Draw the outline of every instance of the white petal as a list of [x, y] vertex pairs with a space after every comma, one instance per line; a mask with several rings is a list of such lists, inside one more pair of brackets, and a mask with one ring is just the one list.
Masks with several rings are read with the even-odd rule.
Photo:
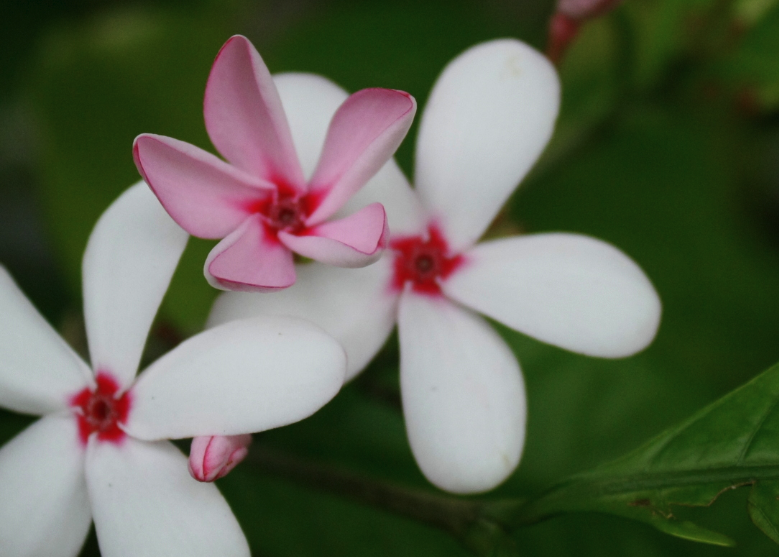
[[388, 291], [391, 274], [391, 261], [389, 256], [385, 256], [375, 264], [361, 269], [344, 269], [316, 263], [297, 265], [298, 280], [291, 288], [271, 295], [255, 295], [243, 293], [226, 293], [217, 298], [208, 321], [209, 327], [237, 319], [263, 315], [270, 316], [287, 316], [303, 318], [321, 327], [343, 345], [347, 355], [347, 380], [363, 369], [383, 345], [394, 326], [397, 296]]
[[293, 423], [311, 415], [332, 398], [343, 384], [346, 366], [346, 358], [342, 347], [321, 329], [300, 319], [273, 317], [262, 317], [233, 322], [208, 330], [189, 339], [157, 361], [141, 375], [132, 390], [132, 404], [126, 431], [139, 439], [182, 438], [209, 435], [234, 435], [257, 432]]
[[318, 75], [303, 73], [285, 73], [273, 75], [273, 79], [279, 94], [290, 128], [294, 145], [304, 174], [307, 180], [311, 178], [320, 156], [331, 119], [339, 107], [348, 98], [348, 93], [330, 80]]
[[559, 81], [553, 66], [544, 56], [523, 43], [509, 38], [484, 43], [471, 48], [449, 63], [435, 85], [422, 118], [417, 143], [415, 185], [426, 206], [441, 222], [454, 249], [459, 251], [473, 244], [483, 233], [513, 190], [531, 168], [551, 136], [559, 106]]
[[625, 357], [643, 349], [652, 341], [658, 328], [661, 311], [661, 303], [652, 285], [641, 269], [628, 256], [609, 244], [583, 235], [552, 233], [485, 242], [466, 252], [466, 264], [449, 278], [442, 287], [448, 296], [519, 331], [543, 341], [575, 352], [602, 357]]
[[[273, 76], [285, 110], [301, 165], [307, 179], [311, 177], [319, 159], [331, 119], [339, 107], [348, 98], [348, 93], [326, 78], [314, 74], [286, 73]], [[379, 202], [384, 205], [392, 233], [409, 234], [417, 233], [424, 224], [420, 203], [394, 159], [390, 159], [372, 179], [347, 202], [334, 218], [340, 218], [353, 213], [374, 202]]]
[[0, 553], [5, 557], [75, 557], [79, 553], [89, 529], [91, 516], [84, 476], [84, 451], [79, 443], [76, 421], [70, 414], [47, 416], [33, 424], [0, 449]]
[[418, 197], [411, 188], [405, 176], [393, 158], [388, 161], [381, 169], [362, 189], [357, 192], [337, 214], [337, 216], [344, 216], [352, 213], [374, 202], [383, 203], [392, 236], [420, 234], [426, 223], [422, 206]]
[[525, 438], [526, 406], [524, 384], [519, 366], [512, 352], [495, 331], [479, 317], [455, 306], [442, 297], [421, 296], [408, 291], [401, 296], [398, 322], [401, 351], [401, 390], [408, 437], [414, 455], [422, 471], [431, 482], [442, 489], [457, 493], [475, 493], [489, 490], [504, 481], [516, 467], [520, 459]]
[[136, 373], [148, 332], [189, 236], [167, 214], [146, 184], [141, 182], [128, 189], [103, 214], [91, 234], [84, 257], [83, 270], [84, 310], [93, 370], [103, 370], [111, 373], [125, 385], [129, 384]]
[[89, 444], [86, 467], [86, 477], [101, 554], [105, 557], [129, 557], [152, 556], [179, 557], [248, 557], [250, 553], [246, 540], [230, 508], [214, 484], [197, 482], [188, 474], [186, 457], [169, 442], [149, 443], [128, 438], [120, 445], [96, 442], [94, 436]]
[[19, 412], [37, 414], [43, 414], [67, 408], [68, 398], [85, 387], [91, 375], [89, 369], [36, 310], [20, 290], [5, 269], [0, 265], [0, 406]]

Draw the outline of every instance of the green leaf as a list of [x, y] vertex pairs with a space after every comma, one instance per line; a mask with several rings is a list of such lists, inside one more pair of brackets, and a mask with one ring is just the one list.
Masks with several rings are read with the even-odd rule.
[[779, 481], [765, 481], [755, 485], [751, 491], [748, 502], [748, 508], [750, 516], [755, 524], [770, 538], [775, 542], [779, 544]]
[[776, 441], [779, 430], [779, 363], [750, 382], [702, 410], [681, 424], [666, 431], [642, 447], [615, 461], [570, 477], [537, 498], [526, 503], [495, 503], [488, 507], [488, 514], [514, 526], [536, 521], [561, 513], [583, 511], [603, 512], [645, 522], [666, 533], [694, 541], [726, 546], [734, 544], [730, 538], [675, 516], [680, 507], [711, 506], [723, 492], [750, 485], [749, 511], [754, 523], [779, 544], [779, 448]]

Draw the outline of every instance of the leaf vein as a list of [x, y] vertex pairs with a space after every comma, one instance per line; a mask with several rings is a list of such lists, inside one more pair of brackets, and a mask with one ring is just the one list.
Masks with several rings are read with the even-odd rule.
[[742, 465], [749, 449], [752, 445], [757, 434], [767, 419], [776, 407], [779, 402], [779, 398], [775, 398], [772, 403], [763, 414], [748, 438], [744, 445], [737, 461], [737, 465]]

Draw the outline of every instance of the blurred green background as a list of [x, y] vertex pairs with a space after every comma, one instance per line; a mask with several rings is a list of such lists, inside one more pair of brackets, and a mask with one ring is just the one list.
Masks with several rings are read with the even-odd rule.
[[[587, 23], [562, 64], [563, 106], [556, 134], [539, 165], [511, 199], [494, 232], [567, 230], [598, 236], [624, 249], [647, 271], [664, 301], [664, 316], [657, 340], [644, 354], [613, 362], [573, 355], [502, 329], [521, 362], [529, 391], [529, 430], [525, 456], [515, 476], [488, 497], [535, 494], [562, 476], [617, 457], [779, 361], [779, 2], [775, 0], [628, 0], [609, 16]], [[309, 71], [323, 74], [351, 91], [376, 85], [410, 91], [423, 108], [433, 82], [447, 61], [475, 42], [512, 35], [544, 49], [552, 0], [457, 0], [407, 1], [331, 0], [114, 2], [106, 0], [28, 1], [0, 7], [0, 258], [42, 312], [83, 352], [84, 341], [80, 311], [80, 261], [86, 239], [97, 217], [120, 192], [139, 179], [130, 154], [133, 137], [144, 131], [168, 135], [211, 149], [202, 121], [202, 96], [210, 65], [221, 44], [233, 33], [248, 35], [273, 71]], [[398, 517], [279, 479], [245, 464], [219, 483], [250, 540], [255, 556], [453, 556], [469, 554], [445, 534]], [[397, 354], [392, 342], [367, 372], [311, 420], [259, 436], [256, 441], [300, 456], [402, 484], [428, 488], [409, 453], [399, 409], [384, 395], [397, 389]], [[720, 556], [775, 555], [778, 549], [748, 521], [745, 494], [738, 490], [725, 495], [711, 508], [680, 511], [738, 540], [736, 549], [704, 546], [666, 536], [643, 525], [599, 515], [568, 515], [517, 532], [516, 540], [524, 556]], [[172, 286], [148, 348], [149, 358], [201, 328], [214, 293], [202, 278], [202, 263], [211, 243], [192, 240]], [[31, 419], [0, 411], [0, 444], [21, 430]], [[412, 169], [416, 125], [396, 156], [408, 175]], [[98, 555], [93, 534], [82, 554]]]

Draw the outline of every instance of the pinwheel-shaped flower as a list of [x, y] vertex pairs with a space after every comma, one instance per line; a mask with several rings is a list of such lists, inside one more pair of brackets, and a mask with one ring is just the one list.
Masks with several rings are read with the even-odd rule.
[[[642, 349], [653, 339], [659, 322], [660, 302], [650, 282], [636, 264], [613, 246], [587, 236], [559, 233], [536, 234], [476, 243], [509, 195], [535, 162], [553, 131], [559, 103], [559, 83], [554, 69], [544, 57], [517, 40], [498, 40], [473, 47], [452, 61], [437, 80], [422, 118], [416, 149], [415, 193], [392, 162], [360, 196], [382, 200], [393, 230], [388, 253], [375, 265], [348, 273], [316, 264], [300, 266], [297, 285], [273, 297], [228, 293], [218, 298], [211, 315], [212, 325], [243, 316], [262, 314], [306, 316], [339, 339], [347, 350], [350, 378], [374, 356], [397, 321], [401, 353], [401, 392], [408, 436], [416, 460], [429, 481], [446, 490], [465, 493], [488, 490], [503, 481], [518, 465], [524, 442], [526, 403], [521, 371], [511, 350], [475, 310], [528, 335], [575, 352], [602, 357], [624, 357]], [[278, 84], [293, 125], [293, 135], [322, 139], [325, 116], [313, 117], [315, 106], [326, 115], [335, 111], [336, 87], [315, 76], [280, 77]]]
[[62, 341], [0, 267], [0, 407], [44, 416], [0, 449], [0, 553], [5, 557], [72, 557], [78, 554], [93, 518], [104, 557], [171, 556], [249, 556], [248, 545], [234, 516], [214, 484], [197, 483], [187, 473], [186, 458], [166, 439], [218, 434], [231, 435], [263, 430], [297, 421], [316, 411], [340, 389], [346, 368], [343, 349], [320, 329], [296, 319], [251, 319], [218, 327], [187, 340], [134, 379], [148, 330], [188, 237], [167, 215], [144, 184], [138, 184], [117, 200], [100, 219], [90, 239], [83, 265], [85, 314], [92, 364], [92, 370]]
[[223, 46], [215, 61], [207, 83], [204, 106], [206, 128], [213, 143], [230, 164], [190, 144], [162, 136], [143, 134], [135, 140], [134, 154], [137, 167], [171, 217], [189, 233], [200, 238], [223, 239], [211, 252], [205, 264], [204, 275], [214, 287], [227, 290], [270, 291], [286, 288], [296, 282], [292, 252], [328, 264], [346, 267], [363, 267], [380, 258], [388, 233], [384, 208], [376, 202], [338, 220], [328, 220], [390, 159], [410, 127], [416, 108], [415, 100], [407, 93], [385, 89], [364, 89], [345, 99], [333, 116], [316, 168], [306, 166], [307, 181], [297, 157], [279, 95], [264, 62], [248, 40], [236, 35]]

